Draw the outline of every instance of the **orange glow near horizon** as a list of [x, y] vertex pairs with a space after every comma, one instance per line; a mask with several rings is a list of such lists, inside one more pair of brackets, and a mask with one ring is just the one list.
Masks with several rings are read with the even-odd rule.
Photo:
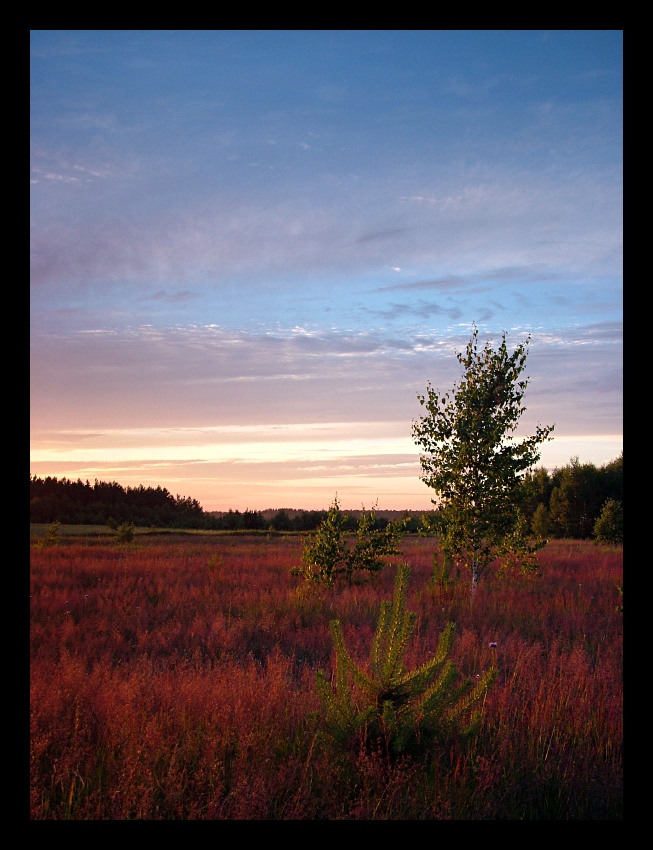
[[[314, 510], [327, 508], [336, 493], [343, 507], [354, 509], [375, 505], [387, 510], [429, 510], [432, 495], [420, 479], [419, 454], [410, 437], [353, 438], [346, 435], [357, 429], [350, 424], [266, 429], [262, 427], [249, 428], [250, 443], [241, 429], [221, 429], [226, 442], [208, 442], [220, 429], [182, 429], [172, 432], [168, 429], [118, 432], [115, 446], [111, 434], [104, 433], [94, 446], [63, 448], [61, 442], [53, 449], [46, 440], [38, 441], [31, 452], [30, 475], [86, 480], [115, 481], [125, 487], [162, 486], [175, 495], [196, 498], [205, 510], [262, 510], [281, 507]], [[541, 446], [541, 465], [551, 470], [567, 465], [574, 456], [582, 462], [601, 466], [617, 458], [623, 449], [619, 435], [563, 436]]]

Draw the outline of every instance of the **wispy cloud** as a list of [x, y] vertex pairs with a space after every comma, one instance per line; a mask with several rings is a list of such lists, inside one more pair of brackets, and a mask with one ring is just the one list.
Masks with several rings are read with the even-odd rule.
[[[585, 448], [593, 459], [613, 450], [622, 432], [622, 35], [611, 31], [395, 31], [35, 31], [31, 33], [30, 313], [31, 471], [64, 470], [84, 476], [176, 485], [194, 497], [232, 506], [327, 505], [338, 480], [355, 503], [363, 496], [424, 505], [409, 428], [427, 383], [449, 388], [460, 376], [457, 359], [475, 322], [483, 337], [517, 342], [532, 334], [525, 425], [556, 422], [554, 446]], [[315, 456], [320, 425], [327, 430], [324, 455]]]
[[[40, 401], [33, 406], [34, 427], [46, 420], [63, 427], [74, 417], [56, 400], [63, 395], [78, 399], [71, 410], [85, 398], [89, 410], [84, 420], [94, 429], [104, 422], [123, 427], [144, 417], [163, 426], [203, 427], [215, 421], [244, 425], [260, 424], [263, 413], [266, 423], [308, 422], [307, 412], [324, 422], [365, 421], [384, 412], [386, 420], [409, 422], [417, 413], [415, 400], [428, 381], [445, 387], [460, 378], [460, 368], [453, 353], [465, 337], [461, 331], [445, 340], [439, 335], [396, 335], [380, 332], [301, 332], [296, 328], [256, 334], [210, 326], [187, 328], [138, 328], [122, 332], [102, 331], [32, 340], [32, 391]], [[563, 412], [567, 430], [578, 431], [581, 420], [591, 433], [593, 426], [583, 409], [602, 387], [604, 410], [613, 432], [621, 421], [621, 376], [619, 323], [611, 322], [552, 333], [533, 330], [530, 359], [534, 373], [532, 397], [541, 413], [555, 421]], [[516, 343], [524, 338], [529, 329], [518, 330], [508, 336]], [[111, 399], [120, 396], [121, 406], [114, 410]], [[556, 399], [544, 403], [551, 391]]]
[[470, 282], [459, 276], [451, 276], [445, 278], [433, 280], [398, 283], [382, 286], [377, 288], [378, 292], [399, 291], [427, 291], [444, 292], [453, 291], [457, 292], [464, 288], [469, 286]]
[[187, 290], [176, 292], [170, 292], [162, 290], [158, 290], [150, 295], [145, 295], [143, 300], [160, 301], [172, 304], [189, 301], [198, 297], [198, 293]]

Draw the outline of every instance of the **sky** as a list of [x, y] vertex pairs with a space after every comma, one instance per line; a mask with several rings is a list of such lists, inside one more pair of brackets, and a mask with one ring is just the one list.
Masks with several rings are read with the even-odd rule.
[[457, 359], [477, 326], [480, 346], [506, 338], [510, 351], [529, 338], [525, 406], [515, 438], [533, 435], [537, 424], [556, 426], [538, 464], [550, 470], [578, 461], [603, 466], [623, 452], [623, 280], [623, 31], [265, 30], [37, 30], [30, 33], [30, 475], [166, 488], [172, 495], [197, 499], [205, 510], [327, 509], [336, 497], [343, 509], [429, 510], [435, 494], [424, 485], [412, 426], [425, 413], [417, 399], [429, 386], [449, 391], [464, 375]]

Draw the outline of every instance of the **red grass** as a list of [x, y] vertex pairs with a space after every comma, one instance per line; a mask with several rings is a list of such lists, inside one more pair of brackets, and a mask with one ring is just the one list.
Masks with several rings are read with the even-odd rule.
[[485, 575], [472, 604], [468, 576], [444, 590], [431, 584], [433, 540], [409, 537], [402, 545], [402, 558], [412, 564], [408, 609], [417, 612], [416, 635], [405, 660], [410, 669], [434, 652], [441, 629], [451, 619], [457, 624], [453, 656], [461, 675], [479, 676], [494, 660], [501, 674], [486, 698], [483, 729], [471, 747], [432, 751], [420, 762], [384, 766], [381, 755], [363, 753], [348, 759], [328, 750], [318, 733], [315, 669], [333, 669], [329, 620], [341, 619], [348, 648], [363, 663], [367, 658], [381, 600], [392, 597], [395, 569], [390, 565], [372, 582], [329, 591], [290, 574], [301, 558], [301, 537], [202, 537], [138, 538], [135, 546], [71, 543], [31, 551], [31, 819], [622, 819], [622, 682], [623, 616], [620, 612], [624, 550], [571, 541], [554, 541], [541, 551], [542, 577], [501, 582]]

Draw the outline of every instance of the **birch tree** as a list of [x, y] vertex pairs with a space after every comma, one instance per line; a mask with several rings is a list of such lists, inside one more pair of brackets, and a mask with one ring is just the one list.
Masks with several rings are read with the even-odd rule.
[[508, 351], [505, 331], [497, 350], [488, 342], [480, 349], [475, 326], [465, 352], [456, 355], [464, 370], [463, 378], [449, 391], [443, 393], [429, 385], [426, 394], [417, 397], [427, 413], [413, 423], [413, 438], [420, 449], [421, 479], [435, 494], [435, 511], [424, 519], [430, 530], [439, 535], [443, 549], [456, 564], [471, 569], [473, 595], [484, 572], [496, 561], [503, 570], [517, 565], [523, 572], [538, 569], [534, 553], [542, 544], [530, 538], [519, 505], [519, 487], [522, 475], [540, 460], [540, 444], [549, 439], [554, 426], [538, 426], [532, 436], [517, 440], [514, 433], [526, 408], [521, 404], [529, 379], [523, 376], [530, 336], [512, 352]]

